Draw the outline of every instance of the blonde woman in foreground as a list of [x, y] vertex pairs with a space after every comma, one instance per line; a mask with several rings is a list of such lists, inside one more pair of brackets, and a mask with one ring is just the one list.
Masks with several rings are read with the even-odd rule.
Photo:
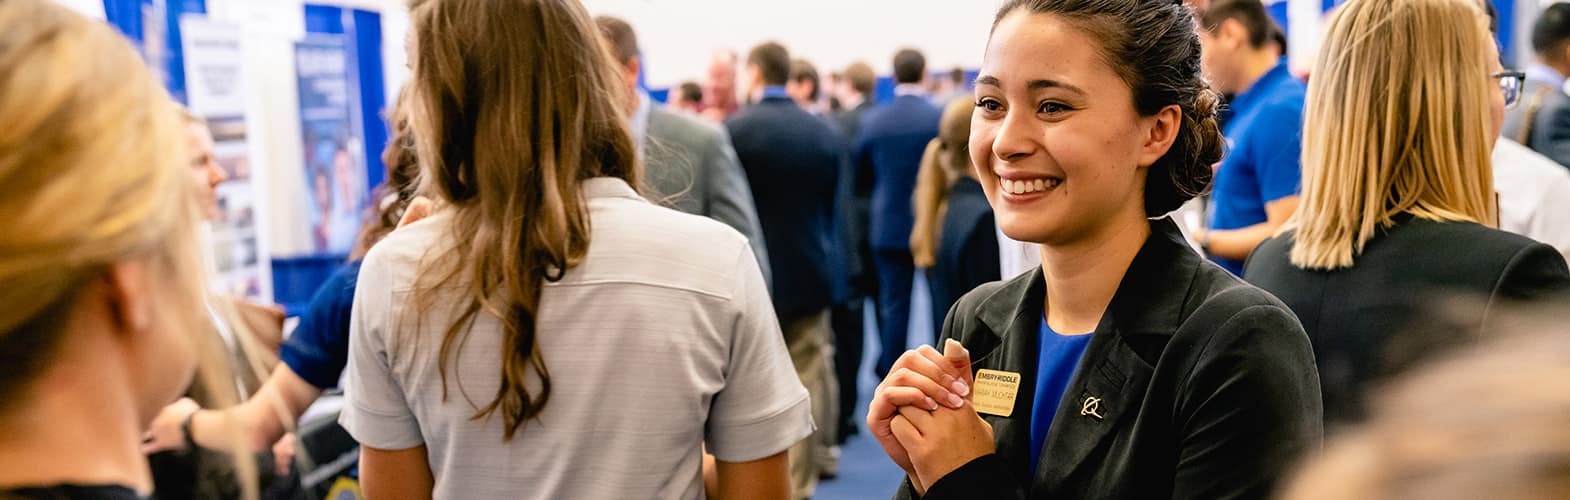
[[[1313, 343], [1322, 383], [1327, 431], [1360, 418], [1366, 387], [1437, 347], [1480, 333], [1489, 309], [1504, 301], [1533, 299], [1570, 286], [1570, 276], [1563, 258], [1552, 247], [1493, 228], [1496, 218], [1490, 155], [1508, 104], [1518, 97], [1520, 73], [1503, 71], [1484, 11], [1476, 0], [1352, 0], [1334, 13], [1308, 89], [1305, 112], [1302, 204], [1280, 235], [1262, 244], [1249, 260], [1244, 277], [1285, 301], [1299, 317]], [[1464, 333], [1418, 325], [1437, 293], [1478, 293], [1488, 300], [1473, 313]]]
[[[184, 126], [177, 109], [126, 41], [105, 24], [93, 22], [46, 0], [10, 0], [0, 4], [0, 124], [0, 252], [0, 498], [137, 498], [152, 493], [148, 465], [138, 448], [143, 430], [163, 406], [185, 391], [199, 360], [218, 360], [215, 343], [206, 341], [205, 295], [194, 231], [199, 210], [187, 175]], [[228, 379], [220, 364], [204, 382]]]
[[1369, 420], [1335, 441], [1294, 480], [1284, 496], [1285, 500], [1344, 499], [1386, 500], [1403, 499], [1448, 500], [1545, 500], [1570, 498], [1570, 400], [1570, 336], [1563, 319], [1570, 310], [1554, 306], [1525, 315], [1512, 314], [1498, 325], [1501, 334], [1479, 346], [1421, 369], [1378, 392]]

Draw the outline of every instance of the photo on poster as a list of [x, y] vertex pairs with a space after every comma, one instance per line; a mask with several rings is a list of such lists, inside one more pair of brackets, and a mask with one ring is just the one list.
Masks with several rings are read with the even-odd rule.
[[369, 189], [365, 175], [362, 143], [355, 126], [358, 99], [353, 94], [352, 76], [345, 39], [334, 36], [312, 36], [296, 45], [296, 58], [301, 112], [305, 175], [308, 197], [307, 212], [314, 252], [323, 253], [348, 253], [358, 236]]
[[213, 157], [226, 179], [216, 187], [218, 213], [210, 223], [210, 239], [215, 271], [211, 285], [215, 292], [256, 299], [261, 297], [261, 275], [267, 271], [261, 264], [261, 249], [258, 235], [257, 214], [259, 210], [256, 197], [257, 187], [254, 180], [243, 119], [235, 118], [208, 119], [208, 126], [214, 137]]

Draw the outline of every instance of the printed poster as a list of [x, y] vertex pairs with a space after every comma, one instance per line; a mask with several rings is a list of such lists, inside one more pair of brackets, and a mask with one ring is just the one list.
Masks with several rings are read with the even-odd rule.
[[227, 179], [216, 187], [218, 215], [209, 221], [207, 235], [210, 288], [215, 293], [243, 298], [256, 302], [272, 301], [270, 257], [261, 238], [262, 196], [251, 161], [245, 116], [245, 95], [243, 86], [240, 29], [236, 26], [213, 22], [202, 15], [181, 16], [182, 45], [190, 112], [204, 119], [214, 141], [213, 155]]
[[319, 253], [348, 253], [357, 239], [369, 192], [364, 166], [362, 139], [359, 135], [357, 84], [346, 41], [342, 36], [313, 35], [296, 44], [296, 58], [302, 126], [308, 217], [313, 251]]

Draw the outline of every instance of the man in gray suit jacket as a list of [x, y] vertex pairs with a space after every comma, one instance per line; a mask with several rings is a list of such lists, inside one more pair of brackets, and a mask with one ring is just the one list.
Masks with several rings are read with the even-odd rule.
[[1570, 75], [1570, 4], [1558, 3], [1545, 9], [1534, 25], [1531, 39], [1537, 61], [1526, 70], [1527, 78], [1522, 90], [1521, 104], [1507, 113], [1502, 129], [1502, 136], [1523, 144], [1563, 165], [1570, 165], [1570, 96], [1564, 92], [1566, 75]]
[[642, 189], [645, 196], [654, 201], [687, 213], [709, 217], [732, 227], [747, 237], [767, 283], [772, 286], [771, 272], [760, 224], [750, 188], [728, 135], [721, 127], [653, 105], [651, 98], [636, 85], [642, 62], [635, 35], [628, 23], [615, 17], [599, 16], [596, 20], [608, 47], [622, 67], [627, 85], [635, 101], [629, 104], [633, 110], [631, 127], [639, 148], [639, 155], [645, 165]]

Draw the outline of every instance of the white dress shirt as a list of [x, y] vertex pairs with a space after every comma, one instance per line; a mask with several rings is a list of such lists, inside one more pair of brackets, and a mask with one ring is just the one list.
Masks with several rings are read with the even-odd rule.
[[1547, 157], [1509, 139], [1499, 138], [1492, 155], [1495, 189], [1499, 195], [1500, 229], [1527, 236], [1556, 248], [1560, 253], [1570, 257], [1570, 171]]

